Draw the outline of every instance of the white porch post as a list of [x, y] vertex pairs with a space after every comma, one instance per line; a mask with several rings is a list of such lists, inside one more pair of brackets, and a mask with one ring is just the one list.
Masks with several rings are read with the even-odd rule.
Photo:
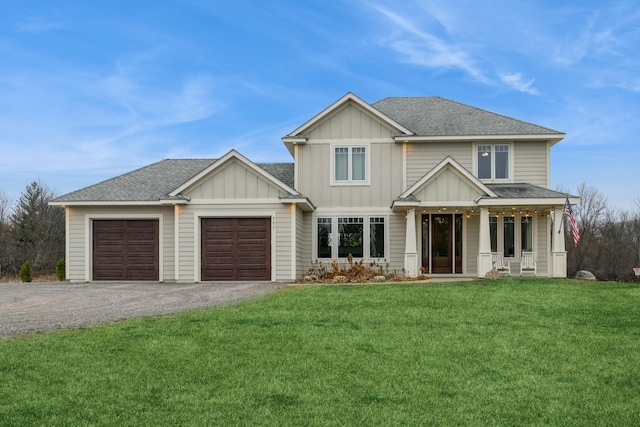
[[489, 213], [488, 208], [481, 207], [480, 210], [479, 239], [479, 247], [477, 267], [477, 273], [479, 278], [484, 278], [486, 273], [492, 269], [491, 244], [490, 236]]
[[563, 208], [556, 207], [554, 210], [554, 220], [552, 238], [552, 264], [551, 277], [566, 278], [567, 276], [567, 256], [565, 248], [564, 230], [563, 226], [564, 222], [564, 215]]
[[416, 223], [415, 207], [407, 209], [406, 222], [405, 256], [404, 266], [405, 272], [408, 277], [416, 277], [418, 274], [418, 261], [417, 246]]

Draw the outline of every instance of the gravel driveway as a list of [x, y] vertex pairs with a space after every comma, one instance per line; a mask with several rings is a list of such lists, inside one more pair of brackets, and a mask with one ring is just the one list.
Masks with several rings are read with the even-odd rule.
[[136, 317], [174, 313], [196, 308], [205, 307], [230, 303], [263, 295], [286, 284], [269, 282], [233, 283], [200, 283], [184, 284], [101, 282], [77, 284], [63, 283], [0, 284], [0, 337], [25, 334], [34, 332], [94, 325], [106, 322]]

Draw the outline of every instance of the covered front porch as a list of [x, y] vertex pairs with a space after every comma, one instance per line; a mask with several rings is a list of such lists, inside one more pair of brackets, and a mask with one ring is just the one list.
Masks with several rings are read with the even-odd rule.
[[405, 214], [405, 239], [404, 270], [409, 277], [425, 273], [431, 277], [485, 277], [486, 273], [496, 267], [500, 269], [502, 274], [520, 275], [531, 274], [549, 277], [566, 277], [566, 255], [562, 230], [562, 221], [554, 221], [554, 218], [562, 218], [563, 206], [511, 206], [435, 206], [415, 201], [416, 206], [404, 207], [400, 212]]
[[[551, 277], [566, 277], [566, 257], [562, 217], [567, 195], [532, 184], [503, 182], [499, 183], [485, 183], [474, 176], [451, 157], [447, 157], [419, 180], [404, 191], [392, 204], [392, 210], [406, 216], [404, 266], [407, 275], [430, 274], [471, 275], [482, 278], [495, 266], [509, 272], [512, 264], [535, 263], [535, 274]], [[578, 199], [569, 197], [571, 203], [576, 203]]]

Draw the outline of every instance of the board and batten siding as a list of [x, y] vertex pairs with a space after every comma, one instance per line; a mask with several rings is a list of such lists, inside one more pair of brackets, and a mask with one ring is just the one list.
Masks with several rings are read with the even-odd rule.
[[198, 199], [214, 199], [218, 200], [239, 199], [277, 199], [280, 195], [281, 191], [275, 186], [267, 181], [264, 177], [259, 175], [254, 171], [249, 169], [237, 160], [233, 159], [216, 169], [208, 176], [186, 191], [184, 194], [193, 200]]
[[412, 194], [419, 200], [427, 202], [452, 202], [473, 200], [482, 195], [476, 188], [472, 187], [467, 179], [461, 176], [450, 167], [446, 167], [439, 173], [430, 179], [427, 185]]
[[[75, 282], [81, 282], [93, 279], [86, 276], [87, 270], [91, 276], [92, 266], [91, 252], [92, 248], [92, 240], [91, 221], [103, 219], [160, 219], [161, 233], [160, 250], [161, 280], [167, 282], [175, 280], [174, 265], [175, 267], [174, 248], [175, 241], [174, 234], [174, 216], [173, 207], [135, 207], [94, 206], [90, 207], [67, 207], [67, 213], [68, 217], [67, 221], [68, 227], [67, 234], [68, 238], [67, 245], [68, 280]], [[89, 221], [89, 230], [87, 230], [87, 221]]]
[[353, 102], [349, 102], [342, 108], [338, 110], [317, 124], [307, 131], [305, 136], [310, 140], [315, 139], [353, 139], [366, 138], [370, 139], [387, 138], [391, 138], [400, 132], [389, 126], [376, 117], [372, 115]]
[[463, 167], [471, 172], [472, 170], [473, 148], [471, 142], [431, 142], [427, 143], [410, 143], [406, 144], [406, 148], [407, 188], [411, 186], [441, 162], [448, 156], [450, 156]]
[[546, 141], [522, 141], [514, 143], [514, 182], [524, 182], [544, 187], [549, 187], [549, 150]]
[[331, 163], [333, 154], [331, 149], [333, 141], [311, 142], [300, 147], [298, 157], [300, 175], [298, 179], [298, 186], [297, 190], [309, 198], [316, 206], [335, 207], [360, 207], [364, 206], [379, 207], [389, 207], [394, 199], [402, 192], [402, 153], [401, 146], [393, 142], [380, 142], [360, 140], [340, 140], [339, 144], [350, 145], [367, 144], [368, 150], [369, 184], [355, 183], [351, 185], [331, 185], [332, 171]]

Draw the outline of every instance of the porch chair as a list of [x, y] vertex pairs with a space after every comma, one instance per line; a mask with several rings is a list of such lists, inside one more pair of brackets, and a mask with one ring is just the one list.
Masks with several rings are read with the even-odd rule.
[[504, 261], [503, 255], [500, 253], [492, 253], [492, 263], [494, 267], [498, 270], [499, 274], [502, 274], [511, 275], [510, 267], [510, 263]]
[[533, 276], [537, 276], [537, 264], [534, 258], [534, 252], [522, 252], [522, 256], [520, 266], [520, 275], [522, 276], [524, 272], [533, 272]]

